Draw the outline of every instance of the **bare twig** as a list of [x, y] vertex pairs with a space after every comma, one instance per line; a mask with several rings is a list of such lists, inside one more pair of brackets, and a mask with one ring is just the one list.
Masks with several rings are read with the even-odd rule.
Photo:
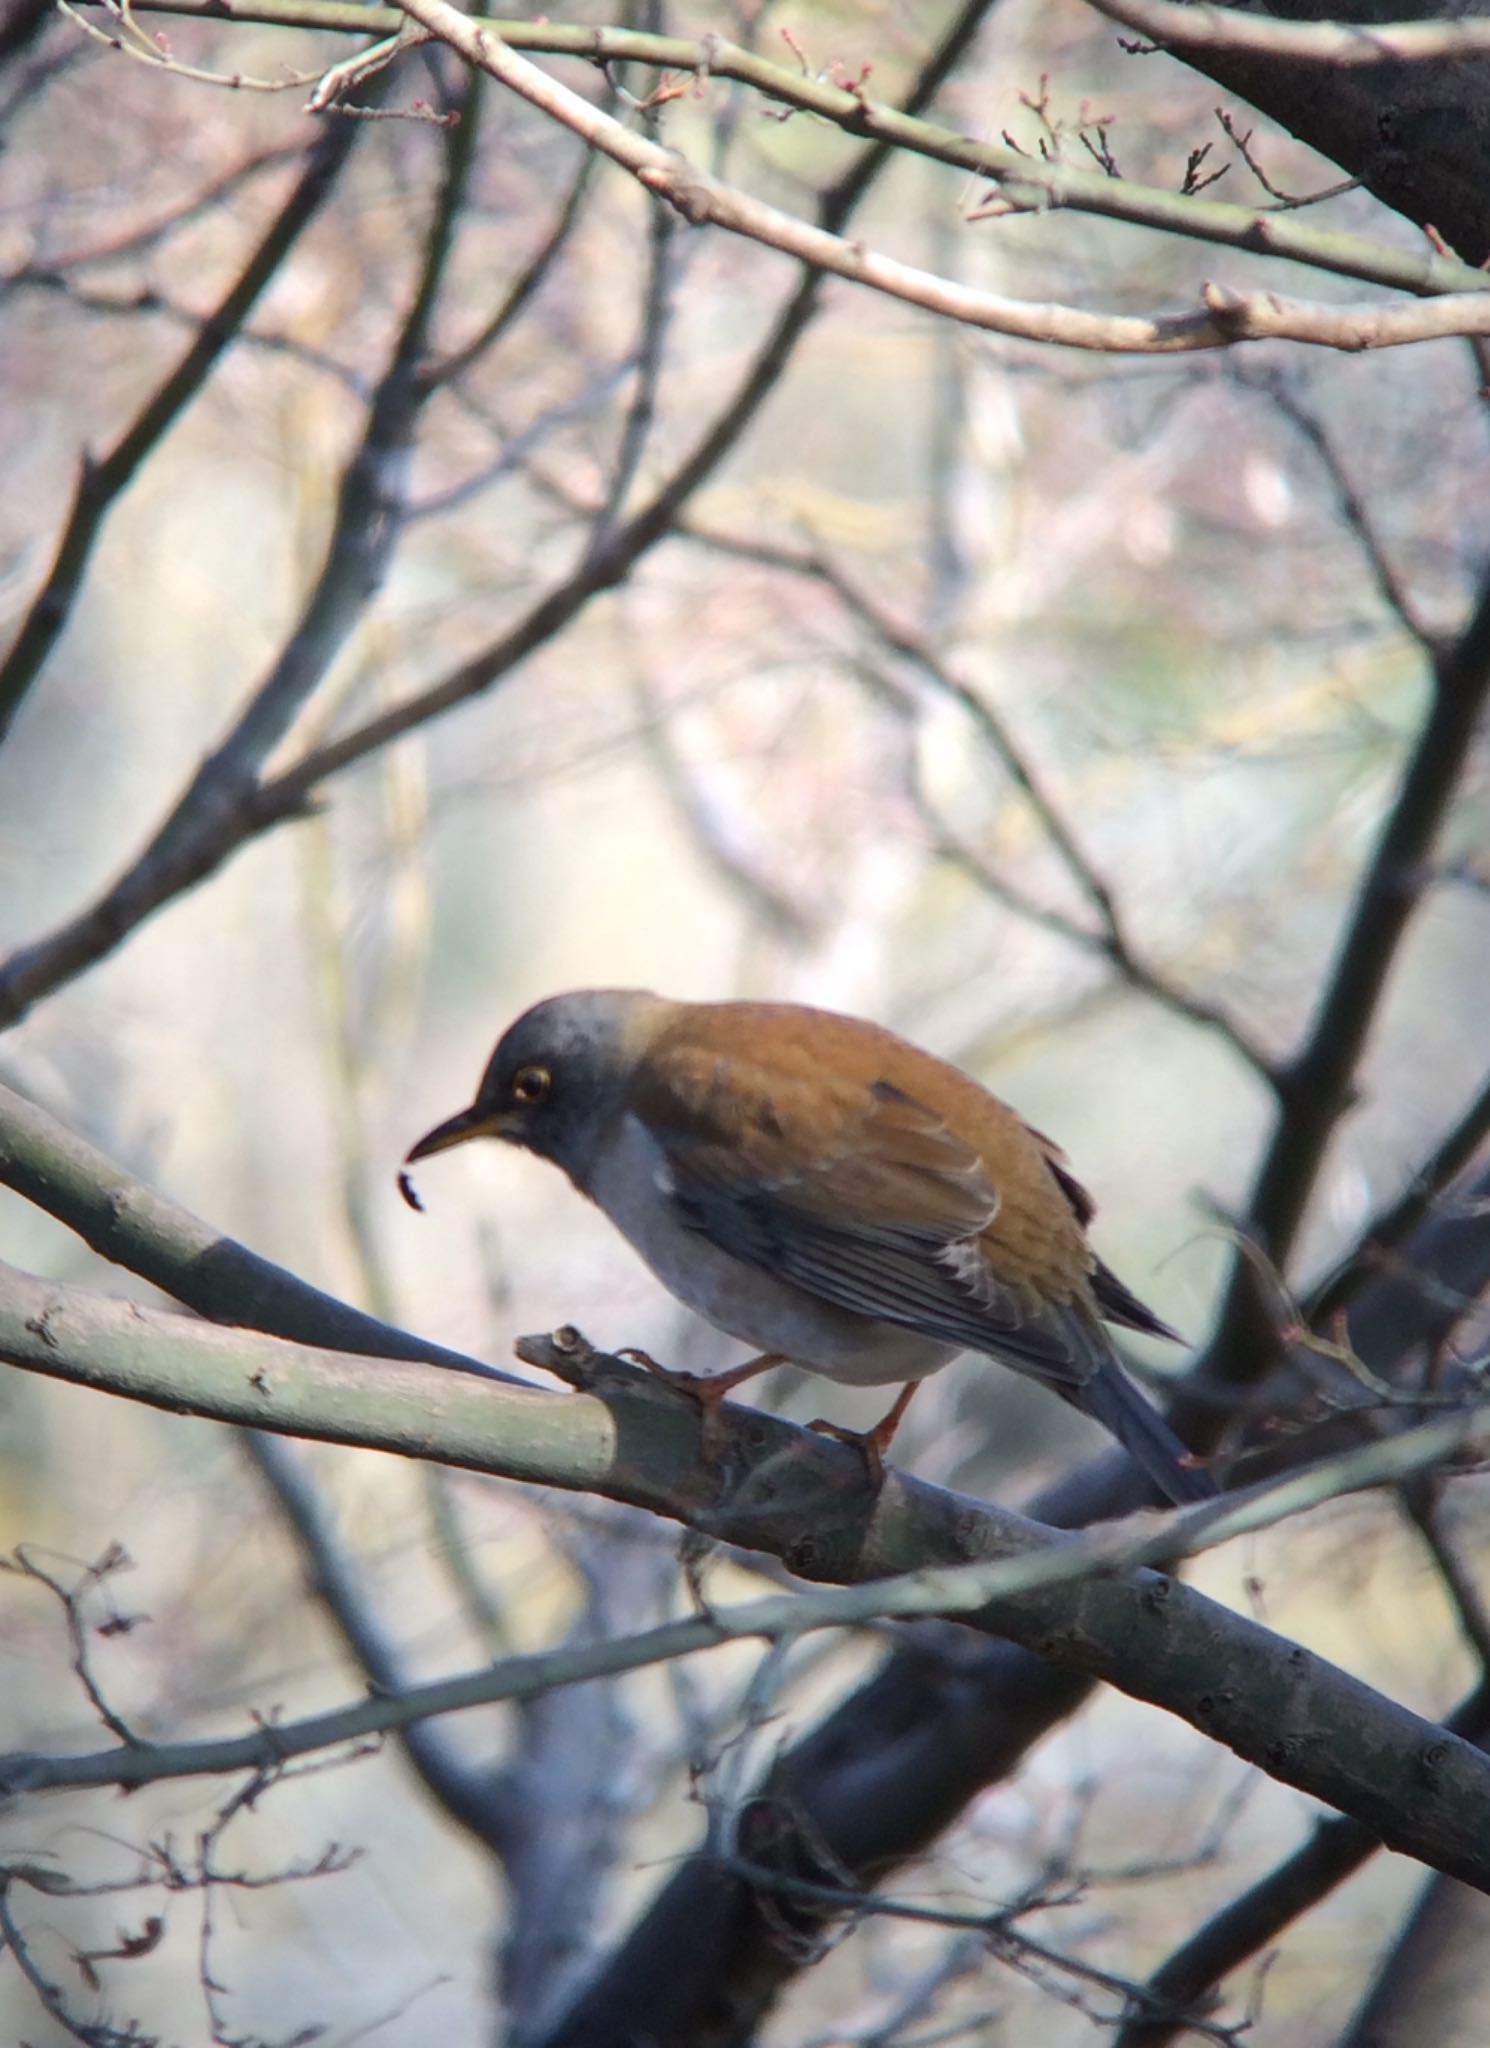
[[[624, 60], [738, 81], [781, 103], [839, 125], [852, 135], [928, 157], [1000, 182], [1005, 211], [1072, 209], [1229, 246], [1257, 250], [1411, 292], [1475, 291], [1484, 283], [1473, 267], [1434, 250], [1411, 254], [1356, 236], [1326, 232], [1278, 214], [1145, 187], [951, 130], [921, 119], [921, 106], [894, 108], [874, 98], [861, 82], [852, 87], [807, 69], [772, 64], [754, 51], [712, 35], [693, 40], [609, 27], [503, 20], [489, 25], [511, 48], [542, 54], [572, 55], [603, 67]], [[215, 21], [256, 21], [291, 27], [389, 35], [399, 26], [397, 9], [357, 5], [355, 0], [151, 0], [141, 11], [205, 15]]]
[[1409, 1181], [1402, 1195], [1365, 1225], [1350, 1256], [1305, 1297], [1304, 1316], [1312, 1328], [1326, 1328], [1366, 1282], [1405, 1241], [1473, 1159], [1490, 1132], [1490, 1079], [1489, 1075], [1454, 1126]]
[[1490, 1683], [1490, 1607], [1451, 1527], [1448, 1510], [1442, 1496], [1430, 1480], [1411, 1483], [1403, 1489], [1404, 1504], [1444, 1584], [1466, 1642], [1479, 1661], [1484, 1682]]
[[68, 0], [56, 0], [60, 11], [88, 38], [132, 60], [198, 84], [221, 87], [227, 90], [272, 93], [300, 89], [316, 80], [318, 73], [291, 74], [270, 79], [238, 72], [222, 72], [181, 62], [170, 53], [169, 48], [156, 43], [136, 24], [128, 0], [97, 0], [97, 5], [114, 26], [108, 29], [99, 27]]
[[1360, 181], [1355, 178], [1339, 181], [1314, 193], [1297, 195], [1284, 192], [1267, 175], [1252, 147], [1253, 130], [1241, 131], [1234, 117], [1225, 108], [1216, 108], [1215, 114], [1217, 121], [1255, 179], [1273, 200], [1279, 210], [1292, 210], [1321, 204], [1359, 188]]
[[425, 369], [425, 379], [431, 386], [443, 386], [460, 378], [476, 363], [482, 360], [519, 317], [550, 274], [578, 222], [597, 159], [588, 148], [581, 153], [579, 165], [549, 231], [488, 318], [465, 344]]
[[[1381, 1845], [1351, 1820], [1334, 1816], [1317, 1823], [1304, 1843], [1258, 1881], [1218, 1910], [1159, 1967], [1148, 1980], [1148, 1992], [1181, 2008], [1198, 2006], [1232, 1973], [1275, 1941], [1379, 1851]], [[1136, 2014], [1115, 2037], [1114, 2048], [1160, 2048], [1186, 2030], [1183, 2022]], [[1467, 1739], [1483, 1743], [1490, 1726], [1490, 1689], [1483, 1685], [1469, 1696], [1445, 1724]]]
[[[825, 556], [815, 556], [811, 569], [835, 591], [847, 611], [891, 652], [912, 663], [937, 692], [960, 707], [1027, 803], [1066, 872], [1093, 912], [1096, 924], [1085, 924], [1032, 897], [996, 873], [946, 828], [923, 788], [911, 734], [907, 789], [935, 850], [1017, 914], [1104, 958], [1127, 984], [1192, 1022], [1215, 1031], [1272, 1087], [1278, 1086], [1273, 1065], [1265, 1052], [1224, 1009], [1180, 988], [1137, 952], [1122, 921], [1114, 893], [1076, 837], [1075, 832], [1004, 721], [977, 691], [955, 673], [924, 636], [897, 622]], [[911, 715], [898, 691], [885, 693], [904, 719]]]
[[[1024, 1932], [1017, 1923], [1028, 1914], [1052, 1904], [1041, 1888], [1007, 1906], [982, 1914], [959, 1912], [821, 1883], [742, 1860], [724, 1859], [724, 1864], [758, 1890], [792, 1900], [799, 1900], [859, 1919], [881, 1917], [944, 1927], [980, 1937], [980, 1943], [1001, 1961], [1028, 1971], [1033, 1966], [1037, 1981], [1048, 1982], [1047, 1973], [1074, 1978], [1085, 1985], [1116, 1996], [1122, 2008], [1137, 2007], [1148, 2016], [1174, 2017], [1187, 2029], [1228, 2048], [1238, 2048], [1241, 2029], [1212, 2022], [1196, 2011], [1176, 2012], [1175, 2003], [1147, 1986], [1055, 1949]], [[1111, 2026], [1116, 2016], [1110, 2013], [1089, 2015]]]
[[1274, 375], [1255, 377], [1242, 373], [1239, 382], [1264, 396], [1309, 447], [1330, 485], [1342, 523], [1357, 544], [1368, 573], [1384, 605], [1428, 657], [1435, 660], [1442, 651], [1442, 640], [1428, 629], [1419, 616], [1411, 593], [1388, 555], [1367, 501], [1349, 476], [1341, 452], [1320, 418], [1300, 400], [1284, 379]]
[[636, 349], [636, 382], [622, 427], [611, 472], [591, 527], [586, 559], [602, 557], [613, 538], [641, 465], [654, 422], [662, 376], [665, 342], [672, 318], [671, 296], [675, 269], [676, 215], [659, 202], [650, 207], [648, 223], [648, 265], [642, 295], [641, 327]]
[[[131, 1561], [121, 1545], [112, 1544], [96, 1562], [84, 1568], [78, 1581], [71, 1587], [40, 1565], [30, 1546], [17, 1547], [14, 1568], [47, 1588], [61, 1604], [66, 1620], [74, 1673], [100, 1721], [123, 1744], [132, 1747], [140, 1744], [140, 1739], [108, 1701], [94, 1675], [88, 1641], [89, 1625], [83, 1613], [83, 1600], [121, 1570], [129, 1569]], [[111, 1617], [114, 1633], [123, 1627], [118, 1616]]]
[[212, 179], [185, 201], [147, 223], [113, 237], [49, 255], [44, 268], [58, 274], [100, 263], [112, 263], [147, 252], [219, 206], [249, 180], [304, 156], [304, 147], [297, 145], [276, 145], [255, 152]]
[[131, 2022], [122, 2029], [105, 2022], [90, 2022], [79, 2019], [69, 2008], [61, 1988], [47, 1977], [33, 1954], [27, 1935], [14, 1915], [10, 1896], [11, 1880], [0, 1870], [0, 1952], [8, 1950], [44, 2010], [68, 2036], [90, 2048], [153, 2048], [152, 2042]]
[[103, 457], [83, 456], [73, 502], [49, 571], [0, 670], [0, 741], [71, 615], [105, 518], [144, 462], [199, 391], [240, 330], [250, 310], [329, 197], [356, 137], [348, 126], [324, 132], [306, 154], [304, 170], [243, 269], [187, 351]]
[[[1391, 806], [1362, 878], [1304, 1045], [1280, 1075], [1281, 1112], [1250, 1196], [1245, 1230], [1271, 1267], [1284, 1273], [1332, 1135], [1350, 1105], [1354, 1074], [1404, 935], [1429, 882], [1432, 847], [1460, 785], [1490, 691], [1490, 583], [1486, 579], [1460, 636], [1435, 660], [1428, 705]], [[1249, 1254], [1235, 1257], [1207, 1365], [1220, 1385], [1244, 1385], [1265, 1370], [1277, 1351], [1271, 1316]], [[1182, 1430], [1192, 1419], [1202, 1441], [1212, 1440], [1219, 1416], [1187, 1415], [1182, 1405]]]
[[[59, 295], [80, 312], [93, 317], [132, 318], [159, 316], [200, 336], [208, 331], [216, 318], [212, 313], [198, 313], [168, 297], [157, 285], [147, 285], [116, 292], [85, 286], [65, 271], [28, 265], [11, 273], [0, 282], [2, 290], [37, 290]], [[328, 375], [360, 399], [366, 397], [366, 380], [361, 374], [333, 356], [293, 336], [246, 325], [239, 330], [235, 342], [245, 350], [280, 355], [319, 374]]]

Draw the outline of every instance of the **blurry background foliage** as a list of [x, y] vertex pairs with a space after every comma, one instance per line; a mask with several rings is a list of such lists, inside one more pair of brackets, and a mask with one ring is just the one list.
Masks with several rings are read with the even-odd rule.
[[[1372, 563], [1378, 548], [1430, 630], [1457, 627], [1490, 540], [1481, 370], [1463, 341], [1354, 358], [1281, 346], [1153, 360], [1038, 350], [832, 283], [777, 386], [667, 539], [487, 690], [323, 784], [311, 815], [255, 838], [14, 1024], [0, 1073], [148, 1180], [299, 1274], [437, 1339], [506, 1362], [512, 1335], [561, 1323], [698, 1368], [735, 1354], [682, 1314], [549, 1169], [489, 1147], [424, 1170], [425, 1218], [398, 1204], [392, 1170], [411, 1138], [467, 1099], [497, 1030], [536, 996], [585, 983], [802, 999], [875, 1016], [968, 1067], [1060, 1140], [1099, 1199], [1101, 1252], [1182, 1331], [1203, 1335], [1273, 1105], [1238, 1046], [1071, 939], [1095, 914], [988, 732], [1006, 730], [1116, 902], [1135, 955], [1275, 1057], [1298, 1039], [1423, 704], [1424, 654]], [[452, 130], [414, 118], [364, 123], [329, 200], [107, 519], [59, 643], [0, 754], [0, 949], [10, 954], [74, 913], [126, 865], [276, 657], [319, 571], [343, 470], [416, 283]], [[520, 317], [423, 405], [398, 485], [397, 549], [270, 766], [409, 697], [494, 640], [584, 553], [654, 350], [656, 401], [626, 498], [640, 504], [711, 421], [792, 289], [787, 258], [659, 215], [632, 181], [601, 164]], [[0, 598], [17, 625], [47, 568], [85, 449], [106, 449], [171, 366], [299, 175], [303, 93], [228, 93], [119, 59], [60, 18], [15, 47], [1, 75]], [[150, 1962], [103, 1964], [108, 2006], [155, 2038], [473, 2043], [490, 2037], [492, 1952], [507, 1911], [490, 1860], [435, 1810], [393, 1746], [239, 1815], [224, 1860], [246, 1871], [313, 1864], [332, 1840], [364, 1852], [347, 1872], [218, 1898], [210, 1970], [231, 1992], [204, 2002], [197, 1903], [179, 1900]], [[96, 1650], [111, 1698], [144, 1725], [206, 1730], [355, 1695], [360, 1672], [326, 1627], [274, 1498], [227, 1432], [13, 1375], [4, 1383], [0, 1532], [67, 1566], [123, 1541], [136, 1565], [113, 1597], [149, 1618]], [[1137, 1974], [1298, 1832], [1302, 1801], [1247, 1775], [1183, 1728], [1105, 1695], [977, 1804], [897, 1894], [982, 1911], [1060, 1859], [1114, 1879], [1034, 1924], [1087, 1961]], [[654, 1620], [679, 1602], [672, 1533], [616, 1511], [352, 1452], [308, 1452], [325, 1513], [416, 1676], [556, 1640], [611, 1571], [613, 1628]], [[1312, 1207], [1298, 1270], [1317, 1271], [1401, 1184], [1490, 1064], [1485, 757], [1471, 769]], [[871, 1638], [808, 1644], [756, 1727], [739, 1720], [757, 1654], [740, 1649], [609, 1688], [603, 1774], [586, 1724], [585, 1795], [616, 1809], [597, 1931], [621, 1928], [699, 1827], [687, 1782], [721, 1796], [875, 1660]], [[1074, 129], [1099, 119], [1125, 178], [1175, 188], [1200, 141], [1230, 163], [1220, 197], [1264, 197], [1214, 121], [1217, 88], [1166, 57], [1135, 58], [1077, 1], [1003, 0], [936, 102], [947, 126], [1087, 159]], [[1204, 1562], [1199, 1581], [1431, 1712], [1469, 1680], [1446, 1601], [1390, 1505], [1367, 1499]], [[973, 285], [1121, 311], [1190, 304], [1204, 275], [1249, 287], [1277, 276], [1266, 261], [1067, 212], [966, 224], [987, 182], [909, 157], [886, 169], [851, 232]], [[880, 2037], [929, 1970], [943, 2039], [1086, 2041], [1096, 1994], [951, 1954], [944, 1929], [867, 1924], [798, 1982], [768, 2023], [772, 2044]], [[424, 358], [438, 363], [476, 338], [576, 188], [575, 137], [492, 88]], [[1077, 1419], [1004, 1374], [965, 1360], [924, 1393], [897, 1449], [921, 1474], [1005, 1499], [1091, 1444]], [[662, 138], [783, 208], [804, 214], [860, 145], [714, 80], [666, 106]], [[1286, 1941], [1265, 1988], [1269, 2044], [1332, 2039], [1360, 1987], [1339, 1959], [1375, 1951], [1407, 1894], [1408, 1869], [1382, 1860]], [[880, 99], [905, 91], [946, 10], [805, 4], [681, 17], [871, 78]], [[143, 1841], [194, 1838], [222, 1793], [193, 1779], [119, 1801], [70, 1795], [5, 1821], [3, 1849], [107, 1876]], [[0, 1581], [1, 1747], [94, 1743], [54, 1602]], [[151, 18], [180, 62], [271, 77], [345, 56], [346, 39]], [[36, 1208], [0, 1196], [7, 1256], [36, 1272], [130, 1286]], [[110, 1946], [130, 1904], [27, 1908], [36, 1956], [87, 2005], [71, 1954]], [[1293, 193], [1337, 183], [1338, 171], [1277, 130], [1253, 139], [1273, 183]], [[461, 72], [443, 53], [396, 66], [384, 104], [458, 99]], [[1358, 190], [1331, 202], [1330, 224], [1415, 248], [1418, 232]], [[0, 1957], [0, 2035], [63, 2040]], [[759, 1398], [863, 1420], [876, 1403], [781, 1375]], [[520, 1716], [483, 1713], [449, 1730], [473, 1756], [512, 1748]], [[1137, 1851], [1176, 1872], [1118, 1882]], [[1315, 297], [1360, 297], [1359, 285], [1310, 276]], [[1187, 1862], [1224, 1814], [1217, 1853]], [[887, 620], [936, 665], [889, 644]]]

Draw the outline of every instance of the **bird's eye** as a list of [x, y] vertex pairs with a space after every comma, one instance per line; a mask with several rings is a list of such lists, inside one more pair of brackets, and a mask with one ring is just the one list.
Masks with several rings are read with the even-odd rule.
[[536, 1065], [529, 1065], [516, 1070], [511, 1083], [511, 1096], [517, 1102], [525, 1106], [535, 1106], [543, 1102], [549, 1094], [552, 1086], [552, 1076], [546, 1068]]

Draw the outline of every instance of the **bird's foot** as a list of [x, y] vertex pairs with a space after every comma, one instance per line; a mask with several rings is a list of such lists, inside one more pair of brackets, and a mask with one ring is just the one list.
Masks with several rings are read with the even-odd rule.
[[723, 1425], [720, 1410], [727, 1395], [738, 1385], [785, 1361], [774, 1354], [763, 1355], [722, 1373], [706, 1376], [663, 1366], [642, 1349], [629, 1347], [616, 1354], [640, 1366], [650, 1375], [694, 1402], [701, 1412], [701, 1447], [706, 1463], [718, 1463], [723, 1447]]
[[872, 1491], [877, 1493], [883, 1485], [886, 1472], [884, 1457], [885, 1445], [877, 1428], [866, 1431], [857, 1431], [823, 1418], [816, 1418], [806, 1425], [809, 1430], [857, 1449], [863, 1457]]
[[885, 1479], [885, 1456], [909, 1404], [921, 1382], [911, 1380], [902, 1389], [887, 1414], [868, 1431], [856, 1431], [820, 1418], [814, 1420], [807, 1425], [809, 1429], [859, 1449], [864, 1459], [872, 1489], [878, 1493]]

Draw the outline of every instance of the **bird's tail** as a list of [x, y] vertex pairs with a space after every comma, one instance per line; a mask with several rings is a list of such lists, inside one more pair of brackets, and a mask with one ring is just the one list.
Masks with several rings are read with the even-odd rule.
[[1076, 1404], [1115, 1436], [1158, 1489], [1174, 1504], [1183, 1505], [1214, 1497], [1218, 1490], [1211, 1476], [1193, 1462], [1177, 1435], [1128, 1378], [1114, 1358], [1108, 1356], [1076, 1394]]

